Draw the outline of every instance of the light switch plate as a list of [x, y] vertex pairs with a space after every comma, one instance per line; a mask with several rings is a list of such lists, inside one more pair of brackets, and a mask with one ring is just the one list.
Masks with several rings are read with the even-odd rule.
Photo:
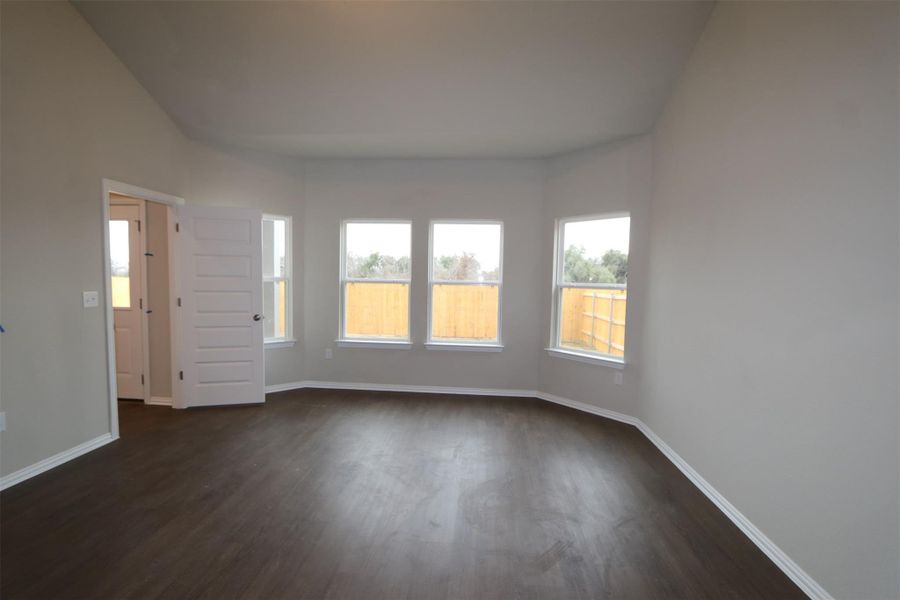
[[616, 385], [622, 385], [623, 383], [623, 374], [620, 370], [614, 374], [614, 381]]
[[99, 306], [99, 295], [97, 291], [83, 291], [83, 308], [95, 308]]

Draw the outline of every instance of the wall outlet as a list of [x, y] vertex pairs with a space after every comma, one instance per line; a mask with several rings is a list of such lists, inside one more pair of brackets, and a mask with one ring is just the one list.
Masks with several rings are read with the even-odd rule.
[[6, 427], [6, 419], [5, 412], [0, 412], [0, 432], [5, 431]]
[[332, 359], [333, 357], [333, 352], [332, 348], [326, 348], [324, 353], [325, 359]]
[[623, 383], [623, 374], [620, 370], [614, 374], [614, 383], [617, 385], [622, 385]]
[[95, 308], [99, 306], [99, 295], [97, 291], [83, 291], [83, 308]]

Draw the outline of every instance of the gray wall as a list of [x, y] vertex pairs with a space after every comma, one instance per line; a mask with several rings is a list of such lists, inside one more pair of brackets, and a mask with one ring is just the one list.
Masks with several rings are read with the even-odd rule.
[[[243, 202], [277, 212], [300, 215], [300, 181], [283, 165], [254, 157], [231, 154], [186, 140], [159, 107], [67, 2], [30, 3], [0, 2], [0, 71], [2, 75], [0, 213], [0, 286], [3, 290], [2, 322], [8, 331], [0, 336], [3, 359], [0, 395], [8, 429], [0, 435], [1, 474], [8, 474], [109, 432], [105, 331], [103, 309], [82, 309], [82, 290], [103, 290], [101, 178], [113, 179], [202, 202], [233, 206]], [[269, 375], [293, 380], [299, 349], [269, 350]]]
[[[304, 259], [306, 379], [391, 384], [407, 384], [536, 390], [537, 382], [537, 354], [540, 347], [540, 304], [534, 300], [542, 295], [545, 283], [539, 244], [543, 181], [543, 165], [538, 161], [368, 160], [360, 161], [312, 161], [304, 164]], [[426, 332], [428, 224], [431, 218], [479, 218], [504, 220], [504, 254], [502, 308], [504, 351], [499, 353], [427, 350], [422, 346]], [[412, 218], [411, 337], [415, 344], [412, 350], [336, 348], [338, 333], [340, 221], [345, 218]], [[334, 359], [324, 359], [325, 348], [334, 348]]]
[[[213, 205], [251, 206], [294, 217], [296, 347], [266, 351], [268, 384], [306, 379], [498, 388], [538, 389], [640, 417], [835, 597], [898, 597], [900, 458], [898, 396], [898, 279], [897, 4], [725, 3], [718, 6], [652, 138], [640, 138], [544, 161], [317, 161], [298, 164], [187, 141], [67, 3], [0, 3], [2, 89], [0, 283], [3, 291], [0, 395], [9, 423], [0, 440], [4, 475], [108, 432], [105, 342], [102, 310], [81, 308], [81, 290], [103, 290], [100, 181], [103, 176]], [[547, 357], [553, 219], [622, 208], [633, 212], [628, 348], [624, 386], [614, 386], [611, 370]], [[420, 345], [425, 333], [427, 221], [443, 217], [499, 218], [505, 221], [504, 352], [495, 354], [426, 351]], [[414, 220], [413, 351], [336, 349], [339, 223], [342, 218], [391, 216]]]
[[0, 383], [3, 408], [7, 416], [7, 429], [0, 437], [3, 475], [109, 432], [104, 314], [102, 308], [82, 309], [82, 290], [103, 291], [101, 178], [106, 177], [162, 191], [178, 193], [184, 173], [180, 157], [182, 137], [168, 118], [68, 3], [5, 3], [0, 4], [0, 67], [2, 94], [2, 165], [2, 228], [0, 232], [3, 323], [8, 331], [0, 336], [4, 367]]
[[898, 186], [897, 3], [720, 3], [659, 122], [655, 139], [650, 271], [640, 414], [646, 423], [798, 563], [837, 598], [898, 598], [898, 324]]
[[555, 250], [554, 245], [555, 221], [562, 218], [626, 211], [631, 214], [626, 341], [626, 363], [621, 386], [614, 383], [614, 374], [618, 371], [612, 367], [585, 363], [540, 353], [540, 389], [548, 393], [632, 415], [637, 415], [637, 394], [640, 371], [643, 316], [647, 285], [647, 259], [648, 213], [651, 196], [652, 140], [648, 135], [561, 156], [549, 162], [542, 222], [541, 298], [543, 305], [540, 315], [541, 348], [550, 345], [551, 331], [552, 273]]

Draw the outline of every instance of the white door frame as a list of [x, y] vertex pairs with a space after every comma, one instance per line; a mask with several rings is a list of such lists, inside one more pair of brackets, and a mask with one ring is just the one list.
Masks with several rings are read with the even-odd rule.
[[[102, 221], [104, 296], [109, 403], [110, 432], [114, 440], [119, 437], [118, 406], [116, 375], [114, 331], [114, 315], [112, 305], [109, 223], [109, 207], [110, 193], [115, 193], [147, 201], [156, 202], [174, 207], [185, 203], [183, 198], [104, 178], [102, 182]], [[178, 314], [173, 312], [174, 318], [170, 318], [170, 336], [172, 368], [172, 386], [173, 406], [178, 406], [176, 398], [179, 394], [177, 383], [177, 352]], [[170, 306], [174, 306], [178, 293], [176, 278], [172, 277], [175, 260], [174, 251], [173, 232], [169, 231], [169, 246]], [[146, 313], [142, 313], [143, 326], [146, 333]], [[145, 395], [149, 394], [149, 380], [145, 388]], [[145, 353], [145, 364], [150, 357]]]

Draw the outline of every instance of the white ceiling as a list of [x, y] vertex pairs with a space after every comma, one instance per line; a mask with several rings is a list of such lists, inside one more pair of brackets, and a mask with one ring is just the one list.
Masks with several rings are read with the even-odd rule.
[[314, 157], [534, 157], [550, 155], [650, 130], [713, 7], [705, 2], [138, 2], [77, 1], [76, 8], [189, 137], [268, 152]]

